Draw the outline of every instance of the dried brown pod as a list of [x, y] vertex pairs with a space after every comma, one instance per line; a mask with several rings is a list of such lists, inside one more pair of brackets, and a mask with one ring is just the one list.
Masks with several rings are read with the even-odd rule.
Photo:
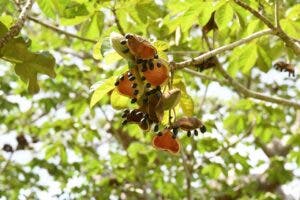
[[[202, 121], [195, 117], [183, 117], [175, 121], [173, 125], [172, 126], [174, 135], [178, 130], [179, 128], [183, 130], [187, 131], [188, 136], [192, 135], [191, 134], [191, 131], [196, 130], [199, 128], [202, 133], [206, 132], [206, 128], [202, 122]], [[198, 132], [196, 131], [194, 131], [194, 135], [198, 136]]]
[[211, 14], [211, 16], [208, 22], [203, 26], [202, 31], [205, 33], [207, 33], [211, 31], [212, 30], [217, 30], [218, 28], [218, 27], [214, 19], [215, 11]]

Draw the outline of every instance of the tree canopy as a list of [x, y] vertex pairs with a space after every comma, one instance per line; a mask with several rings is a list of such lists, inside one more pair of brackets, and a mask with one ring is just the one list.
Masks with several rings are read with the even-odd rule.
[[[211, 1], [197, 0], [0, 0], [0, 199], [200, 199], [300, 199], [300, 82], [299, 78], [300, 60], [300, 3], [296, 0], [217, 0]], [[158, 87], [161, 100], [153, 106], [151, 96], [146, 108], [142, 107], [147, 103], [137, 98], [140, 94], [121, 96], [128, 90], [118, 88], [119, 81], [132, 77], [127, 71], [136, 75], [134, 69], [152, 68], [157, 71], [152, 75], [143, 71], [144, 77], [139, 77]], [[173, 135], [179, 146], [174, 150], [165, 151], [153, 147], [159, 134], [151, 128], [143, 131], [143, 124], [125, 124], [123, 110], [136, 108], [146, 112], [151, 124], [157, 122], [160, 133], [172, 126]], [[154, 49], [157, 54], [149, 62], [139, 58], [126, 34], [137, 38], [142, 37], [141, 44]], [[184, 127], [193, 125], [202, 131], [186, 132]], [[179, 132], [174, 133], [175, 125], [179, 125]]]

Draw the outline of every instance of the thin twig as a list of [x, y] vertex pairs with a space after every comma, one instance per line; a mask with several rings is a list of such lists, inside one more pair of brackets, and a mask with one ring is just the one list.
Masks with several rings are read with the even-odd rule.
[[0, 37], [0, 49], [6, 44], [7, 44], [10, 39], [11, 41], [11, 39], [19, 34], [24, 24], [27, 17], [28, 13], [32, 6], [33, 2], [33, 0], [27, 0], [27, 1], [19, 16], [17, 21], [9, 30], [1, 39]]
[[196, 71], [189, 68], [183, 68], [182, 71], [183, 71], [190, 74], [198, 77], [202, 79], [213, 81], [220, 83], [222, 85], [227, 84], [229, 83], [225, 80], [220, 80], [220, 79], [205, 75], [201, 73]]
[[32, 16], [28, 16], [28, 19], [43, 26], [56, 32], [62, 34], [67, 35], [65, 36], [74, 38], [87, 42], [93, 43], [97, 43], [97, 41], [92, 39], [82, 37], [75, 34], [70, 33], [66, 31], [60, 29], [54, 26], [41, 21], [38, 19]]
[[11, 161], [12, 157], [14, 153], [14, 151], [12, 151], [9, 156], [5, 164], [1, 170], [0, 169], [0, 174], [3, 174], [6, 169]]
[[225, 147], [222, 147], [215, 151], [213, 155], [205, 158], [209, 159], [212, 158], [221, 154], [224, 150], [228, 150], [230, 148], [234, 147], [244, 139], [250, 135], [256, 123], [254, 120], [249, 126], [242, 136], [239, 138], [234, 142], [229, 144]]
[[232, 43], [215, 49], [211, 51], [209, 51], [195, 58], [185, 61], [177, 63], [175, 63], [175, 69], [179, 69], [184, 68], [188, 66], [195, 65], [202, 63], [207, 59], [216, 55], [232, 49], [243, 44], [247, 43], [252, 40], [263, 36], [268, 34], [272, 33], [272, 30], [268, 29], [266, 30], [260, 31], [253, 34], [249, 36]]
[[275, 27], [271, 22], [271, 21], [266, 18], [266, 17], [262, 15], [257, 11], [249, 6], [248, 4], [243, 2], [239, 0], [234, 0], [236, 4], [237, 4], [250, 12], [264, 23], [271, 29], [273, 34], [276, 35], [282, 39], [286, 44], [289, 47], [294, 51], [296, 55], [300, 55], [300, 46], [281, 29], [279, 25], [279, 27]]
[[116, 0], [114, 1], [114, 5], [112, 9], [111, 10], [113, 14], [115, 21], [116, 24], [119, 31], [122, 35], [125, 35], [125, 32], [120, 23], [119, 19], [117, 15], [115, 5], [116, 7]]
[[192, 178], [189, 166], [187, 164], [188, 161], [187, 161], [185, 152], [182, 149], [181, 153], [182, 163], [184, 168], [187, 185], [187, 191], [186, 189], [187, 194], [187, 198], [188, 200], [192, 200], [191, 185], [191, 178]]
[[275, 20], [275, 24], [276, 28], [279, 28], [280, 27], [279, 18], [279, 8], [280, 4], [279, 0], [275, 0], [274, 6]]

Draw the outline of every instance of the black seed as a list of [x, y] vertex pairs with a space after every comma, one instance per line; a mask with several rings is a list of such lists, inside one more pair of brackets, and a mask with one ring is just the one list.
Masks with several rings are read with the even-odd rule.
[[154, 58], [157, 59], [158, 57], [157, 53], [156, 55], [155, 53]]
[[190, 137], [191, 135], [191, 131], [187, 131], [187, 136]]
[[196, 130], [194, 130], [194, 135], [197, 136], [198, 136], [198, 131]]
[[151, 86], [150, 82], [149, 84], [148, 82], [146, 85], [146, 88], [150, 88]]
[[156, 88], [157, 91], [160, 91], [161, 89], [160, 85], [159, 87], [158, 85]]
[[137, 91], [136, 89], [133, 94], [136, 95], [139, 93], [138, 89]]
[[131, 110], [128, 109], [124, 110], [124, 113], [129, 113], [130, 111]]
[[137, 83], [133, 83], [131, 87], [134, 88], [138, 87], [137, 86]]
[[207, 130], [205, 126], [204, 125], [200, 127], [200, 129], [201, 133], [205, 133]]
[[117, 86], [119, 85], [119, 81], [116, 81], [114, 85]]
[[131, 111], [130, 114], [130, 115], [134, 115], [139, 111], [135, 109]]
[[141, 124], [146, 124], [147, 122], [147, 118], [143, 117], [140, 121]]
[[141, 59], [137, 59], [137, 64], [139, 64], [143, 62], [143, 60]]
[[154, 127], [154, 132], [157, 132], [159, 129], [159, 125], [157, 123]]
[[178, 134], [178, 128], [173, 128], [173, 134], [176, 135]]
[[122, 125], [126, 125], [128, 121], [126, 120], [125, 119], [122, 123]]
[[147, 64], [148, 63], [144, 62], [142, 64], [142, 70], [140, 71], [144, 72], [147, 71]]
[[144, 105], [145, 104], [148, 102], [148, 98], [144, 98], [143, 101]]
[[140, 117], [139, 116], [141, 117], [144, 116], [144, 113], [140, 111], [136, 113], [136, 116]]
[[131, 103], [135, 103], [137, 100], [138, 99], [134, 98], [131, 100]]
[[131, 81], [135, 80], [135, 78], [136, 77], [132, 76], [128, 79]]
[[161, 63], [157, 62], [157, 67], [160, 68], [161, 67]]
[[154, 65], [152, 61], [153, 60], [149, 60], [148, 63], [149, 65], [149, 69], [152, 70], [154, 69]]
[[126, 54], [127, 53], [129, 52], [129, 49], [124, 49], [126, 50], [121, 51]]
[[125, 76], [121, 76], [120, 80], [124, 80], [125, 78]]
[[145, 81], [146, 79], [143, 75], [141, 78], [142, 81]]
[[120, 43], [123, 45], [127, 44], [126, 43], [126, 40], [122, 40]]
[[126, 118], [128, 115], [129, 114], [124, 112], [121, 117], [124, 118]]
[[163, 135], [162, 132], [157, 132], [159, 133], [156, 135], [161, 136]]
[[133, 38], [133, 35], [128, 33], [128, 34], [125, 35], [125, 38], [128, 39]]

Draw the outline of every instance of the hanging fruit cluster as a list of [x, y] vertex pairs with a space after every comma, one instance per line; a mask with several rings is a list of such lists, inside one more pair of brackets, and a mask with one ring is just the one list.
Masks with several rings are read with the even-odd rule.
[[166, 60], [159, 58], [156, 48], [148, 41], [139, 36], [131, 34], [127, 34], [123, 36], [119, 34], [113, 33], [110, 38], [112, 47], [123, 57], [128, 61], [129, 69], [115, 81], [115, 85], [117, 90], [120, 94], [131, 98], [131, 103], [136, 103], [138, 107], [132, 110], [127, 109], [124, 111], [122, 116], [123, 120], [122, 124], [125, 125], [128, 123], [137, 123], [141, 129], [147, 131], [152, 130], [158, 134], [153, 138], [152, 143], [155, 148], [167, 151], [174, 154], [178, 153], [180, 149], [180, 144], [177, 138], [178, 131], [179, 129], [187, 131], [187, 135], [192, 136], [192, 130], [194, 135], [198, 135], [198, 128], [202, 133], [207, 130], [200, 120], [194, 117], [184, 117], [175, 121], [170, 123], [168, 127], [161, 130], [161, 124], [165, 111], [174, 109], [174, 108], [179, 102], [181, 94], [180, 90], [176, 88], [172, 89], [170, 68], [169, 64]]

